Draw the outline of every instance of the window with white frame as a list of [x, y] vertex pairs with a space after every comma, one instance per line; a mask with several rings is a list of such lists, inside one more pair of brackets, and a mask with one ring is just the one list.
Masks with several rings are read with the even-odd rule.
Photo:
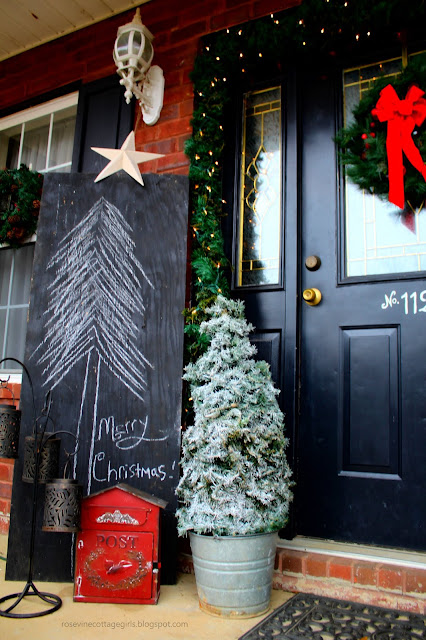
[[[43, 174], [50, 172], [71, 172], [78, 93], [76, 92], [0, 119], [0, 167], [19, 168], [23, 163], [29, 168]], [[26, 329], [35, 238], [19, 249], [12, 249], [6, 245], [0, 248], [0, 358], [13, 357], [22, 361], [24, 356]], [[18, 365], [10, 360], [0, 364], [2, 370], [13, 372], [18, 370]]]

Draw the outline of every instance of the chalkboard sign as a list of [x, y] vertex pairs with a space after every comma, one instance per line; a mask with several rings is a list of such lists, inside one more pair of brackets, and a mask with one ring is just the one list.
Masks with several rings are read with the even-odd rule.
[[[53, 429], [70, 431], [78, 437], [79, 449], [70, 467], [83, 488], [83, 495], [88, 495], [122, 482], [167, 501], [163, 525], [163, 582], [172, 582], [174, 578], [176, 541], [173, 515], [176, 505], [175, 489], [179, 475], [183, 333], [183, 310], [185, 302], [188, 179], [183, 176], [143, 175], [144, 188], [125, 173], [121, 172], [95, 184], [93, 174], [49, 174], [45, 176], [34, 262], [25, 362], [33, 381], [37, 413], [42, 409], [47, 392], [51, 389], [52, 407], [50, 412]], [[24, 377], [21, 402], [22, 416], [20, 450], [14, 475], [7, 570], [7, 579], [17, 580], [26, 579], [32, 495], [32, 486], [22, 482], [24, 436], [32, 434], [33, 416], [30, 388]], [[40, 485], [34, 568], [34, 577], [41, 580], [64, 581], [73, 579], [73, 534], [41, 532], [44, 489]], [[74, 451], [75, 440], [64, 433], [61, 437], [61, 471], [65, 460], [65, 451]]]

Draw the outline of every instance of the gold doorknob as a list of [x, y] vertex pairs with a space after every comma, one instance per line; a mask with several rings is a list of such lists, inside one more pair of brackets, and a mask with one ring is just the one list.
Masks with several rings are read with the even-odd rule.
[[319, 304], [321, 300], [322, 296], [320, 291], [316, 288], [312, 288], [308, 289], [303, 290], [303, 298], [307, 304], [311, 306], [315, 306]]

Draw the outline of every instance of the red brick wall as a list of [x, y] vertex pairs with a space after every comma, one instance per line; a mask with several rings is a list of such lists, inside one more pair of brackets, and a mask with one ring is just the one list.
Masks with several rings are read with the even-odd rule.
[[[14, 465], [14, 461], [9, 459], [0, 458], [0, 534], [8, 532], [10, 516], [10, 506], [12, 487]], [[0, 404], [13, 404], [11, 393], [6, 389], [0, 388]], [[19, 409], [20, 390], [22, 385], [18, 384], [9, 384], [14, 396], [14, 405]]]

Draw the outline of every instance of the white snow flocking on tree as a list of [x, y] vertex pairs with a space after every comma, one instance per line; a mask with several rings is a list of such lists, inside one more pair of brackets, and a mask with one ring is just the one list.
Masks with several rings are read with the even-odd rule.
[[182, 476], [177, 489], [180, 505], [177, 513], [179, 534], [183, 535], [188, 529], [198, 533], [212, 533], [218, 535], [243, 535], [277, 530], [285, 525], [291, 498], [291, 473], [285, 454], [287, 443], [284, 433], [284, 417], [277, 403], [278, 390], [274, 388], [268, 365], [265, 361], [255, 361], [256, 348], [251, 344], [248, 336], [253, 327], [245, 321], [243, 303], [219, 296], [208, 312], [212, 318], [201, 324], [201, 330], [211, 338], [210, 347], [196, 362], [186, 367], [184, 378], [190, 383], [195, 415], [194, 424], [183, 433]]

